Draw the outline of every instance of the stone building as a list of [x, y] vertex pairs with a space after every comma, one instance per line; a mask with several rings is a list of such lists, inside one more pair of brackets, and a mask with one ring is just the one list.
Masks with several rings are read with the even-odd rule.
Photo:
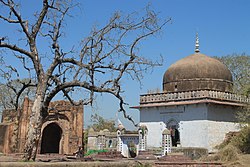
[[238, 131], [240, 127], [236, 123], [235, 114], [238, 109], [250, 102], [248, 98], [234, 94], [232, 91], [233, 82], [231, 73], [225, 65], [216, 59], [210, 57], [200, 53], [199, 48], [199, 41], [197, 36], [195, 53], [184, 58], [171, 65], [166, 71], [163, 77], [163, 93], [153, 93], [145, 94], [140, 96], [140, 105], [132, 108], [140, 109], [140, 122], [146, 125], [148, 129], [147, 148], [160, 147], [162, 144], [162, 140], [161, 135], [165, 127], [171, 130], [172, 140], [173, 146], [188, 147], [198, 147], [207, 148], [210, 152], [215, 151], [214, 147], [223, 141], [227, 132], [232, 131]]
[[[83, 106], [72, 106], [70, 102], [66, 101], [56, 101], [50, 103], [49, 108], [49, 114], [45, 120], [42, 126], [42, 133], [38, 149], [38, 153], [52, 153], [67, 154], [71, 154], [77, 151], [79, 146], [82, 146], [83, 130]], [[2, 122], [0, 125], [0, 152], [7, 153], [22, 153], [24, 150], [26, 139], [26, 135], [28, 130], [29, 118], [33, 102], [27, 98], [25, 98], [21, 109], [17, 112], [13, 110], [7, 110], [3, 111], [2, 118]]]
[[87, 146], [88, 150], [114, 150], [120, 152], [123, 156], [124, 157], [134, 157], [138, 155], [139, 151], [144, 151], [146, 150], [146, 146], [147, 140], [146, 141], [147, 133], [147, 127], [143, 125], [140, 126], [137, 131], [127, 131], [122, 124], [118, 124], [118, 127], [116, 132], [111, 132], [107, 129], [101, 130], [99, 132], [95, 132], [92, 128], [89, 129], [88, 134], [88, 142]]
[[95, 150], [112, 149], [110, 150], [115, 149], [116, 151], [117, 143], [117, 136], [116, 132], [111, 132], [107, 129], [101, 130], [98, 132], [94, 131], [93, 127], [88, 130], [88, 136], [87, 149], [90, 150]]

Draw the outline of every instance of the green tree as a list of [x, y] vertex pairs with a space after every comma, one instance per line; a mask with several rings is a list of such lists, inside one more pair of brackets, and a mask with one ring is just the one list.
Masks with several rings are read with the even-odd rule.
[[250, 56], [243, 53], [241, 54], [233, 54], [225, 56], [219, 57], [215, 57], [219, 60], [225, 64], [231, 72], [233, 77], [234, 88], [234, 92], [248, 96], [249, 96], [250, 92]]
[[[236, 117], [241, 124], [242, 122], [244, 126], [243, 126], [238, 135], [234, 136], [229, 140], [227, 140], [220, 144], [218, 147], [220, 149], [216, 156], [215, 155], [216, 159], [219, 159], [225, 161], [230, 161], [233, 159], [237, 160], [238, 158], [237, 156], [239, 152], [246, 153], [250, 153], [250, 130], [249, 126], [245, 126], [246, 124], [250, 125], [250, 104], [245, 104], [245, 106], [239, 109], [236, 114]], [[244, 53], [240, 54], [233, 54], [216, 58], [225, 64], [231, 72], [233, 77], [234, 89], [233, 91], [237, 94], [241, 94], [247, 96], [248, 98], [250, 97], [249, 92], [250, 94], [250, 56]]]
[[118, 129], [115, 126], [115, 121], [113, 120], [109, 120], [105, 119], [97, 114], [93, 114], [95, 115], [91, 115], [91, 120], [93, 123], [92, 125], [87, 128], [90, 129], [88, 128], [93, 128], [93, 130], [97, 132], [101, 130], [107, 129], [111, 132], [114, 132]]
[[92, 128], [95, 132], [99, 132], [101, 130], [107, 129], [111, 132], [114, 132], [118, 129], [115, 126], [115, 121], [113, 120], [109, 120], [105, 119], [99, 115], [98, 114], [94, 114], [92, 115], [91, 116], [91, 122], [93, 122], [93, 124], [88, 126], [89, 127], [85, 130], [84, 135], [83, 144], [84, 142], [84, 148], [86, 152], [87, 150], [88, 137], [89, 129]]
[[[224, 63], [232, 73], [234, 86], [234, 91], [235, 93], [244, 95], [248, 97], [250, 97], [250, 56], [244, 53], [240, 54], [233, 54], [225, 56], [219, 57], [215, 57]], [[250, 124], [250, 107], [248, 103], [247, 105], [238, 111], [236, 116], [239, 121], [240, 122], [245, 124], [246, 123]]]
[[[35, 160], [37, 151], [37, 145], [40, 139], [42, 123], [48, 114], [48, 107], [50, 102], [58, 93], [62, 93], [72, 104], [79, 105], [83, 105], [92, 104], [95, 93], [105, 93], [110, 94], [119, 100], [119, 111], [124, 113], [125, 118], [132, 120], [126, 113], [124, 106], [126, 104], [122, 93], [124, 91], [121, 82], [124, 77], [140, 80], [145, 72], [149, 69], [162, 64], [156, 61], [149, 60], [141, 56], [139, 50], [139, 46], [140, 42], [148, 37], [155, 35], [161, 30], [163, 26], [170, 22], [171, 19], [159, 21], [157, 14], [148, 8], [142, 13], [135, 12], [124, 17], [119, 13], [115, 13], [106, 24], [102, 28], [97, 27], [92, 29], [89, 36], [84, 38], [80, 44], [77, 40], [78, 47], [68, 42], [65, 48], [66, 34], [65, 27], [66, 21], [71, 18], [71, 11], [76, 5], [75, 1], [69, 0], [42, 0], [37, 2], [40, 8], [40, 11], [35, 11], [34, 15], [30, 14], [25, 16], [21, 11], [27, 11], [32, 7], [21, 5], [22, 1], [8, 0], [0, 0], [1, 7], [0, 14], [1, 27], [6, 26], [20, 32], [19, 40], [11, 34], [1, 29], [0, 44], [0, 53], [3, 58], [10, 57], [17, 62], [20, 61], [18, 65], [12, 62], [8, 65], [15, 75], [11, 75], [12, 79], [29, 78], [35, 82], [27, 85], [27, 88], [36, 85], [34, 101], [31, 111], [29, 126], [25, 148], [25, 160]], [[77, 103], [72, 95], [77, 88], [81, 89], [83, 99]], [[6, 68], [1, 69], [6, 72]]]
[[236, 117], [240, 123], [244, 124], [243, 125], [247, 124], [250, 125], [250, 104], [248, 104], [242, 108], [236, 113]]

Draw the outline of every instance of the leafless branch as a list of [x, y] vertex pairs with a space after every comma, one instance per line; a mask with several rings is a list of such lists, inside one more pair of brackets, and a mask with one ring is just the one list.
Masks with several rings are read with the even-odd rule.
[[16, 51], [22, 54], [24, 54], [29, 57], [32, 57], [31, 53], [23, 49], [18, 47], [19, 46], [9, 44], [2, 42], [0, 44], [0, 48], [3, 47], [1, 48], [6, 48], [10, 49], [14, 51]]

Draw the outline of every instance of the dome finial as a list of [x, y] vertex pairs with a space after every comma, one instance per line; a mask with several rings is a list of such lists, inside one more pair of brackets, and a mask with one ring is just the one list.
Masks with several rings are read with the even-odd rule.
[[196, 39], [195, 48], [195, 52], [198, 53], [200, 52], [199, 47], [199, 42], [198, 31], [196, 34]]

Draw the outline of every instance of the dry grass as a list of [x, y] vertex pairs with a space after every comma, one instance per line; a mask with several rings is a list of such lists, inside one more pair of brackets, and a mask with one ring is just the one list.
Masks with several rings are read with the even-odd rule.
[[231, 145], [232, 146], [227, 146], [216, 154], [205, 157], [203, 157], [200, 159], [201, 161], [216, 162], [216, 161], [224, 163], [223, 164], [223, 166], [230, 167], [249, 167], [250, 165], [250, 154], [243, 154], [238, 151], [235, 147]]
[[210, 162], [215, 161], [219, 161], [225, 163], [230, 162], [234, 162], [238, 160], [239, 160], [239, 156], [240, 152], [237, 148], [232, 145], [231, 146], [230, 144], [226, 146], [217, 153], [216, 154], [204, 157], [203, 157], [199, 160], [204, 161], [208, 161]]
[[250, 154], [239, 154], [238, 156], [239, 158], [240, 159], [234, 162], [228, 162], [224, 164], [225, 166], [230, 167], [249, 167], [250, 165]]
[[234, 162], [238, 160], [239, 160], [239, 158], [240, 150], [234, 146], [230, 144], [226, 146], [221, 150], [217, 153], [217, 154], [222, 162]]

